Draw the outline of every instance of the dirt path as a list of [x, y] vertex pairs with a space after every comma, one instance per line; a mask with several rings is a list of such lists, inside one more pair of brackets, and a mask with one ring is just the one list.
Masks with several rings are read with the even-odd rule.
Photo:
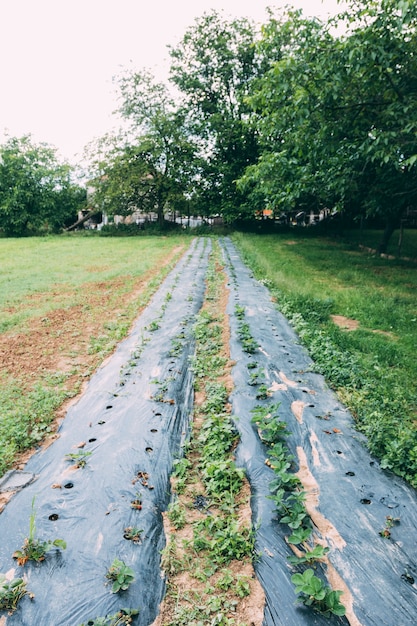
[[[367, 453], [349, 415], [318, 374], [285, 319], [278, 313], [267, 289], [253, 278], [229, 240], [221, 241], [229, 278], [230, 346], [234, 389], [230, 398], [241, 438], [236, 459], [246, 470], [251, 485], [253, 522], [257, 529], [255, 569], [266, 594], [264, 625], [349, 624], [353, 626], [412, 626], [417, 614], [417, 502], [415, 493], [397, 478], [384, 473]], [[43, 564], [24, 566], [28, 587], [36, 599], [24, 598], [14, 616], [3, 616], [0, 623], [9, 626], [77, 626], [95, 616], [113, 613], [120, 608], [120, 599], [109, 591], [104, 574], [115, 557], [127, 561], [136, 572], [136, 581], [123, 596], [123, 606], [141, 609], [136, 624], [148, 626], [155, 620], [165, 584], [160, 574], [160, 552], [165, 542], [161, 515], [169, 503], [169, 477], [174, 457], [179, 455], [187, 436], [193, 400], [192, 374], [188, 366], [194, 343], [191, 324], [203, 301], [210, 240], [198, 239], [164, 282], [126, 340], [95, 375], [81, 398], [70, 408], [60, 430], [58, 439], [48, 448], [33, 456], [25, 468], [30, 483], [13, 497], [0, 515], [0, 572], [23, 573], [11, 556], [27, 535], [32, 498], [36, 497], [38, 535], [47, 539], [63, 538], [68, 542], [66, 551], [52, 551]], [[287, 444], [294, 458], [293, 465], [306, 493], [306, 508], [312, 521], [315, 541], [329, 548], [326, 559], [315, 564], [316, 573], [342, 591], [347, 617], [326, 619], [305, 606], [297, 605], [291, 576], [296, 570], [286, 560], [293, 553], [287, 541], [289, 527], [278, 523], [273, 501], [268, 499], [270, 482], [274, 477], [267, 451], [251, 421], [254, 407], [280, 404], [278, 412], [290, 432]], [[138, 545], [123, 537], [125, 527], [140, 525], [143, 540]], [[251, 353], [243, 349], [241, 331], [243, 317], [255, 346]], [[87, 452], [85, 468], [74, 469], [66, 455]], [[388, 515], [399, 519], [389, 538], [380, 536]], [[140, 516], [131, 503], [138, 496], [143, 501]]]

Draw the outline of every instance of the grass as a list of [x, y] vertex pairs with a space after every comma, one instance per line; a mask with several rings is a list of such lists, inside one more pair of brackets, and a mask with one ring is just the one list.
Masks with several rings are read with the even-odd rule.
[[53, 431], [53, 421], [62, 402], [78, 393], [82, 384], [127, 334], [132, 323], [190, 241], [176, 236], [165, 237], [117, 238], [83, 237], [75, 235], [24, 239], [0, 239], [0, 351], [2, 366], [0, 374], [0, 477], [15, 462], [19, 454], [36, 445]]
[[2, 271], [0, 278], [0, 332], [15, 328], [25, 323], [27, 319], [36, 315], [44, 315], [54, 309], [83, 303], [86, 289], [94, 288], [97, 283], [114, 281], [123, 278], [123, 286], [119, 287], [119, 294], [130, 290], [134, 280], [162, 263], [166, 255], [175, 246], [185, 241], [179, 237], [157, 238], [158, 246], [154, 237], [128, 238], [114, 238], [75, 236], [38, 237], [19, 239], [0, 239], [0, 264]]
[[[360, 250], [357, 245], [344, 238], [311, 237], [305, 230], [278, 235], [255, 235], [236, 233], [234, 239], [256, 276], [267, 283], [278, 302], [278, 306], [293, 324], [314, 360], [316, 369], [323, 374], [355, 416], [358, 429], [367, 435], [371, 452], [381, 459], [382, 466], [392, 470], [417, 488], [417, 401], [415, 383], [417, 372], [415, 353], [417, 342], [417, 263], [401, 260], [387, 260]], [[333, 323], [331, 315], [338, 315], [355, 320], [360, 324], [356, 330], [348, 332]], [[415, 236], [407, 233], [409, 241]]]

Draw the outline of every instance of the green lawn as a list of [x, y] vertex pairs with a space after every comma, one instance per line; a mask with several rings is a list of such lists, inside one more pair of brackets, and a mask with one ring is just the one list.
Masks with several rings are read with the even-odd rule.
[[[294, 325], [316, 363], [317, 369], [325, 375], [328, 381], [353, 412], [359, 429], [368, 436], [370, 450], [381, 459], [384, 467], [391, 469], [417, 487], [417, 398], [415, 382], [417, 378], [417, 263], [400, 260], [387, 260], [360, 250], [353, 237], [313, 237], [308, 231], [293, 231], [285, 234], [267, 235], [234, 234], [234, 240], [257, 275], [269, 285], [276, 296], [279, 307]], [[330, 315], [337, 315], [356, 320], [359, 324], [358, 329], [348, 332], [334, 324]], [[406, 232], [408, 242], [417, 241], [417, 231]], [[378, 241], [379, 233], [368, 233], [368, 243]]]

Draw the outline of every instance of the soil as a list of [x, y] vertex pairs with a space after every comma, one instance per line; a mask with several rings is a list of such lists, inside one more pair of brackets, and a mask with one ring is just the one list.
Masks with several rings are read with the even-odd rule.
[[330, 315], [332, 321], [339, 327], [344, 330], [349, 331], [357, 330], [359, 327], [359, 321], [340, 315]]

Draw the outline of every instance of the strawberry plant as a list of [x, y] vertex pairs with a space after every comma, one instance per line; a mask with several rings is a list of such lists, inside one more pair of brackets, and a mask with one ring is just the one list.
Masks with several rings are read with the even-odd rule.
[[35, 503], [35, 496], [32, 501], [32, 512], [30, 517], [29, 530], [29, 536], [25, 538], [23, 546], [20, 550], [16, 550], [13, 554], [13, 558], [17, 559], [18, 565], [22, 566], [29, 560], [33, 560], [37, 562], [41, 562], [45, 559], [46, 553], [54, 547], [62, 549], [66, 549], [66, 541], [59, 539], [44, 541], [36, 538], [36, 512], [34, 507]]
[[133, 623], [133, 616], [139, 615], [139, 611], [134, 609], [122, 609], [115, 614], [88, 620], [87, 622], [80, 625], [81, 626], [119, 626], [131, 624]]
[[112, 593], [117, 593], [121, 591], [127, 590], [130, 585], [134, 582], [135, 578], [134, 572], [132, 568], [128, 567], [124, 562], [115, 558], [112, 564], [106, 573], [106, 577], [111, 581], [113, 581], [112, 589]]
[[291, 579], [295, 586], [295, 593], [300, 595], [300, 601], [307, 606], [311, 606], [313, 609], [327, 617], [333, 614], [339, 616], [345, 616], [345, 608], [340, 602], [341, 591], [334, 591], [329, 589], [320, 578], [316, 577], [312, 569], [306, 569], [303, 574], [299, 573], [294, 574]]
[[[18, 578], [9, 580], [2, 574], [0, 574], [0, 611], [4, 610], [9, 612], [9, 614], [13, 613], [17, 608], [19, 601], [27, 594], [26, 583], [22, 578]], [[30, 597], [34, 597], [31, 594]]]

